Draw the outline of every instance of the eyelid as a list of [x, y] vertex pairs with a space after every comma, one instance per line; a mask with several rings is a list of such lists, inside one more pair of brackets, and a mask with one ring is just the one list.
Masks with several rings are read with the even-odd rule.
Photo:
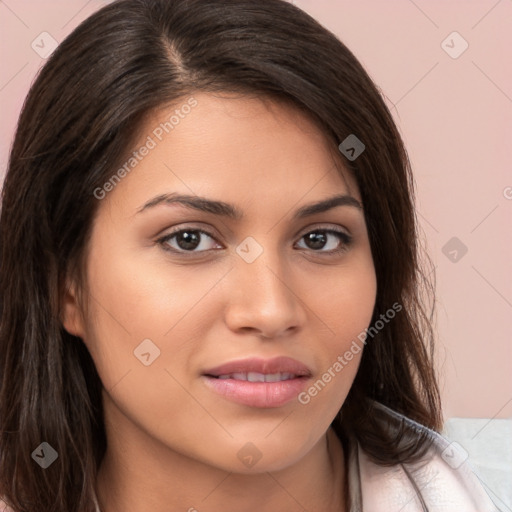
[[337, 232], [342, 233], [350, 237], [352, 236], [347, 228], [343, 226], [337, 224], [327, 223], [323, 223], [313, 223], [305, 227], [298, 231], [298, 232], [295, 236], [301, 237], [308, 233], [312, 231], [333, 231]]
[[[224, 245], [218, 241], [218, 237], [209, 231], [203, 228], [196, 227], [192, 225], [184, 225], [186, 226], [176, 228], [167, 233], [160, 236], [156, 239], [156, 243], [163, 245], [178, 234], [186, 231], [190, 231], [197, 232], [210, 238], [217, 244]], [[212, 249], [200, 251], [190, 251], [180, 250], [173, 248], [168, 248], [167, 251], [177, 254], [202, 254], [210, 252], [212, 250], [220, 250], [218, 249]]]
[[[312, 231], [323, 231], [321, 230], [329, 231], [329, 230], [345, 234], [348, 237], [352, 237], [349, 230], [346, 227], [330, 223], [313, 223], [300, 229], [293, 237], [301, 237]], [[168, 238], [181, 232], [187, 230], [200, 232], [212, 238], [217, 242], [219, 242], [218, 238], [222, 238], [205, 228], [197, 226], [193, 223], [185, 224], [181, 227], [174, 228], [169, 232], [158, 237], [158, 239]]]
[[[299, 248], [317, 255], [331, 256], [335, 256], [347, 250], [353, 241], [353, 236], [350, 234], [348, 229], [339, 225], [331, 224], [314, 223], [303, 228], [293, 237], [298, 239], [294, 244], [301, 241], [303, 237], [309, 233], [317, 231], [325, 231], [326, 233], [339, 235], [340, 247], [336, 249], [327, 251], [304, 248]], [[174, 254], [183, 255], [190, 257], [207, 254], [213, 251], [219, 250], [219, 248], [209, 249], [198, 251], [193, 250], [189, 251], [166, 247], [166, 243], [178, 234], [185, 231], [193, 231], [209, 237], [217, 244], [225, 245], [217, 239], [221, 238], [206, 229], [189, 224], [186, 224], [181, 227], [175, 227], [169, 232], [157, 238], [156, 243], [162, 246], [163, 249]]]
[[305, 248], [301, 248], [301, 250], [305, 250], [315, 255], [322, 255], [327, 257], [340, 255], [348, 250], [353, 243], [354, 237], [339, 226], [333, 227], [320, 227], [307, 228], [298, 238], [298, 242], [302, 240], [305, 235], [312, 232], [324, 232], [328, 234], [335, 234], [339, 239], [341, 246], [335, 249], [326, 251], [322, 250], [316, 250]]

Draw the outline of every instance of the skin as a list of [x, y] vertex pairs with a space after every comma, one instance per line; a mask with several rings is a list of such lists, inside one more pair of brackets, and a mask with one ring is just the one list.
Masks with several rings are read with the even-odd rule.
[[[199, 104], [174, 127], [100, 203], [87, 252], [85, 305], [79, 302], [76, 283], [72, 280], [62, 308], [64, 328], [86, 342], [104, 386], [104, 404], [108, 449], [99, 472], [97, 486], [102, 511], [250, 511], [345, 510], [346, 485], [343, 447], [329, 425], [342, 405], [357, 373], [361, 352], [305, 406], [295, 399], [281, 407], [258, 408], [237, 404], [211, 391], [201, 380], [202, 371], [239, 358], [289, 356], [309, 366], [313, 383], [326, 371], [370, 323], [376, 295], [376, 278], [363, 211], [353, 206], [341, 206], [296, 221], [291, 218], [299, 207], [342, 193], [361, 200], [355, 180], [342, 167], [342, 158], [318, 126], [292, 105], [254, 98], [198, 93], [193, 95]], [[172, 192], [195, 195], [231, 203], [244, 212], [243, 220], [234, 220], [172, 204], [164, 204], [136, 213], [150, 198]], [[179, 237], [160, 243], [156, 240], [178, 228], [205, 229], [214, 236], [200, 235], [200, 245], [191, 252]], [[156, 127], [171, 116], [177, 105], [151, 113], [142, 125], [135, 149], [143, 145]], [[336, 227], [353, 237], [350, 246], [331, 233], [323, 244], [308, 245], [304, 234]], [[143, 339], [151, 339], [161, 354], [147, 367], [133, 353]], [[250, 235], [264, 250], [251, 264], [245, 261], [235, 250]], [[249, 442], [255, 446], [262, 457], [253, 467], [246, 467], [236, 454]], [[173, 248], [181, 253], [166, 252], [165, 246]]]

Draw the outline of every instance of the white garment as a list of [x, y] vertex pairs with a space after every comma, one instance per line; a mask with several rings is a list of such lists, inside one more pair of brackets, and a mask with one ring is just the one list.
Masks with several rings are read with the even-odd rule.
[[428, 435], [433, 442], [425, 456], [418, 462], [411, 464], [402, 464], [384, 467], [373, 462], [358, 445], [350, 450], [348, 469], [350, 508], [351, 512], [499, 512], [497, 507], [492, 502], [467, 459], [467, 454], [439, 434], [376, 402], [375, 406], [391, 419], [401, 419], [414, 431]]

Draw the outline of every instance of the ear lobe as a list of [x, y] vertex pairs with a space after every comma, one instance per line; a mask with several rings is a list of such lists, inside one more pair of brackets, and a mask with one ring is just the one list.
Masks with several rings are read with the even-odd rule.
[[61, 300], [60, 319], [65, 330], [72, 335], [83, 339], [84, 335], [84, 325], [80, 307], [77, 298], [76, 289], [73, 282], [72, 284], [67, 283]]

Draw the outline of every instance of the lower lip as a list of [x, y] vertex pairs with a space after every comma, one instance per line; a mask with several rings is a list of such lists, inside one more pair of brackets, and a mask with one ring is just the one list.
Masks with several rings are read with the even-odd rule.
[[272, 408], [281, 407], [295, 398], [304, 388], [309, 379], [305, 377], [301, 377], [283, 381], [273, 382], [253, 382], [230, 379], [221, 379], [207, 376], [203, 376], [206, 385], [215, 392], [234, 402], [252, 407], [267, 408]]

